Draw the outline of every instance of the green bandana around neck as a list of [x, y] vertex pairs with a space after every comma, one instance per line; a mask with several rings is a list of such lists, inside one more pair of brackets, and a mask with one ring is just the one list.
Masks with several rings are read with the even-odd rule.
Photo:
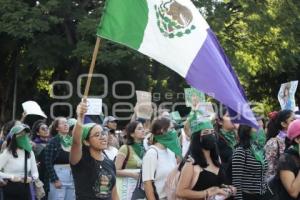
[[234, 149], [237, 143], [237, 140], [236, 135], [234, 131], [226, 131], [222, 129], [221, 129], [220, 133], [223, 137], [228, 145], [231, 149]]
[[259, 161], [263, 166], [265, 163], [265, 152], [263, 146], [264, 148], [265, 138], [265, 133], [260, 130], [252, 132], [251, 131], [250, 138], [250, 150], [252, 154], [258, 162]]
[[167, 148], [174, 152], [176, 156], [182, 157], [182, 150], [177, 136], [177, 132], [174, 130], [173, 130], [161, 135], [155, 135], [154, 138], [157, 142], [163, 145]]
[[259, 129], [259, 130], [255, 132], [251, 132], [251, 141], [256, 144], [259, 148], [264, 148], [266, 141], [266, 135], [263, 129]]
[[72, 144], [72, 137], [70, 135], [66, 135], [58, 134], [60, 139], [60, 143], [64, 146], [63, 147], [67, 148], [71, 146]]
[[144, 143], [135, 143], [135, 142], [131, 145], [136, 154], [140, 157], [138, 158], [143, 158], [143, 157], [145, 150], [143, 144]]
[[25, 151], [30, 152], [31, 152], [32, 148], [32, 146], [30, 142], [30, 140], [28, 136], [29, 135], [21, 135], [23, 136], [16, 137], [16, 139], [17, 147], [18, 147], [25, 150]]
[[296, 151], [299, 155], [300, 157], [300, 146], [299, 148], [300, 144], [294, 144], [294, 146], [293, 144], [291, 148]]
[[264, 150], [260, 148], [257, 147], [257, 145], [253, 144], [250, 145], [250, 150], [252, 154], [258, 162], [259, 161], [263, 166], [265, 163], [265, 157]]

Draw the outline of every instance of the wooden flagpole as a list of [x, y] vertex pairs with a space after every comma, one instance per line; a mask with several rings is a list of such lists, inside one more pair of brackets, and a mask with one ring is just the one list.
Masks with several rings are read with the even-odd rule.
[[92, 58], [92, 62], [91, 62], [88, 74], [88, 77], [85, 88], [83, 99], [86, 99], [88, 96], [89, 91], [92, 77], [96, 61], [97, 55], [99, 50], [100, 42], [100, 37], [97, 37]]

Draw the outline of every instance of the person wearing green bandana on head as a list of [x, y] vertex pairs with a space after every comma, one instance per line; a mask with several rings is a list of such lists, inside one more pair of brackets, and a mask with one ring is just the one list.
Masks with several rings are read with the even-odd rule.
[[233, 184], [237, 189], [237, 195], [234, 199], [241, 200], [264, 200], [267, 190], [267, 182], [266, 178], [267, 166], [267, 162], [265, 157], [265, 153], [261, 143], [265, 143], [256, 135], [261, 134], [259, 131], [246, 125], [240, 125], [238, 130], [239, 142], [237, 147], [234, 152], [232, 160], [232, 180]]
[[280, 183], [281, 192], [279, 194], [280, 199], [289, 200], [300, 200], [300, 120], [298, 119], [290, 123], [287, 132], [287, 136], [292, 143], [291, 145], [284, 153], [279, 159], [277, 175], [275, 175], [279, 177]]
[[69, 126], [65, 117], [57, 117], [52, 123], [50, 127], [50, 133], [53, 138], [49, 142], [44, 151], [44, 160], [46, 171], [46, 180], [48, 177], [48, 181], [45, 181], [45, 189], [48, 193], [48, 200], [71, 200], [75, 199], [75, 192], [73, 179], [69, 162], [69, 158], [72, 142], [72, 138], [69, 134]]
[[29, 136], [30, 131], [29, 127], [23, 124], [16, 124], [10, 131], [6, 139], [7, 145], [6, 149], [0, 155], [0, 178], [6, 180], [6, 184], [3, 188], [3, 194], [5, 200], [31, 200], [31, 192], [29, 184], [33, 181], [38, 179], [39, 177], [37, 166], [35, 158], [30, 141]]
[[[221, 166], [220, 160], [217, 147], [217, 138], [212, 124], [209, 118], [205, 118], [200, 111], [192, 111], [188, 117], [188, 121], [191, 133], [191, 142], [189, 150], [183, 162], [179, 166], [178, 170], [181, 172], [177, 187], [176, 193], [177, 197], [188, 199], [227, 199], [234, 194], [236, 189], [232, 186], [228, 185], [228, 181], [225, 172]], [[190, 159], [187, 159], [189, 155]]]
[[181, 149], [179, 140], [177, 136], [177, 132], [171, 127], [171, 123], [170, 119], [164, 117], [160, 117], [154, 121], [151, 128], [151, 132], [153, 137], [153, 145], [150, 146], [145, 155], [143, 159], [142, 170], [142, 181], [143, 179], [147, 200], [167, 199], [167, 195], [164, 186], [166, 182], [168, 174], [176, 167], [176, 156], [181, 157]]
[[116, 171], [115, 166], [112, 160], [105, 156], [104, 151], [107, 147], [108, 143], [108, 129], [98, 124], [94, 123], [83, 124], [84, 116], [87, 111], [87, 102], [85, 98], [77, 107], [77, 122], [74, 128], [73, 135], [73, 142], [70, 154], [70, 162], [74, 179], [76, 195], [76, 200], [119, 200], [116, 185]]

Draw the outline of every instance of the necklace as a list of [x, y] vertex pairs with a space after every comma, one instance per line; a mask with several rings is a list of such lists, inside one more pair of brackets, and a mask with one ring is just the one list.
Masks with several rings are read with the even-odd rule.
[[103, 169], [102, 165], [102, 161], [98, 160], [95, 160], [94, 158], [95, 167], [100, 169], [101, 171]]

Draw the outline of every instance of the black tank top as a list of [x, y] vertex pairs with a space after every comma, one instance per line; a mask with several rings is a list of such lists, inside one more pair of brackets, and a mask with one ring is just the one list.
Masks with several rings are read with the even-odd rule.
[[226, 177], [222, 169], [221, 167], [217, 175], [212, 172], [208, 171], [204, 169], [202, 170], [204, 171], [200, 172], [198, 179], [195, 185], [192, 190], [197, 191], [201, 191], [207, 189], [211, 187], [216, 186], [220, 187], [221, 185], [226, 183]]

